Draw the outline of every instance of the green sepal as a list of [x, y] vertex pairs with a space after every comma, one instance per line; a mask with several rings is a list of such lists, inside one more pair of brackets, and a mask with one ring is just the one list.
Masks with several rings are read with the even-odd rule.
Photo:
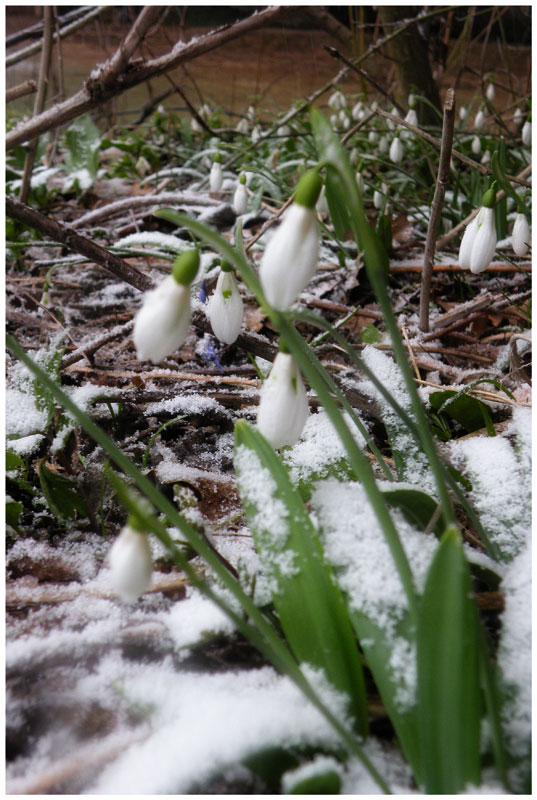
[[317, 169], [313, 169], [306, 172], [301, 178], [296, 189], [294, 202], [307, 208], [314, 209], [320, 194], [322, 187], [322, 181]]
[[184, 286], [189, 286], [197, 274], [200, 262], [199, 250], [195, 248], [187, 251], [180, 254], [175, 261], [172, 270], [173, 276], [176, 282]]

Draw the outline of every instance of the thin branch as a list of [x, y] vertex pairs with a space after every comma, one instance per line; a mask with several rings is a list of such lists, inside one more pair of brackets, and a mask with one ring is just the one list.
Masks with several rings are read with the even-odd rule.
[[191, 192], [180, 193], [164, 192], [158, 194], [133, 196], [116, 201], [88, 212], [70, 224], [73, 229], [87, 226], [99, 222], [125, 210], [147, 206], [163, 204], [176, 205], [190, 205], [216, 207], [221, 205], [221, 201]]
[[6, 90], [6, 104], [37, 91], [37, 83], [33, 80], [28, 80], [14, 87]]
[[450, 163], [454, 129], [455, 109], [455, 94], [453, 89], [448, 89], [444, 103], [442, 135], [438, 173], [427, 233], [420, 296], [419, 325], [420, 329], [425, 332], [429, 331], [429, 306], [431, 291], [431, 282], [433, 270], [433, 262], [435, 251], [435, 242], [442, 212], [444, 197], [450, 174]]
[[[11, 47], [26, 39], [33, 38], [41, 38], [43, 29], [43, 22], [39, 21], [31, 26], [13, 33], [6, 37], [5, 44], [6, 48]], [[78, 8], [74, 11], [69, 12], [58, 18], [60, 25], [62, 26], [79, 18], [93, 9], [92, 5]]]
[[114, 54], [98, 71], [96, 76], [92, 79], [98, 81], [104, 86], [113, 83], [118, 76], [127, 70], [131, 58], [142, 40], [148, 31], [157, 21], [161, 12], [161, 7], [157, 6], [145, 6]]
[[358, 74], [364, 79], [370, 83], [377, 92], [383, 96], [402, 114], [404, 110], [393, 96], [382, 87], [364, 70], [354, 64], [334, 47], [328, 45], [324, 45], [324, 48], [330, 56], [341, 61], [352, 70]]
[[[72, 32], [82, 27], [88, 22], [100, 14], [108, 7], [104, 6], [102, 7], [92, 8], [85, 16], [66, 26], [60, 30], [60, 37], [63, 38]], [[6, 67], [9, 67], [31, 56], [40, 51], [41, 47], [41, 42], [37, 42], [6, 57]], [[53, 38], [56, 39], [56, 34]]]
[[6, 135], [6, 150], [10, 150], [17, 145], [29, 140], [53, 127], [66, 123], [89, 111], [102, 103], [151, 78], [159, 76], [185, 62], [208, 52], [244, 34], [273, 22], [288, 11], [288, 7], [277, 6], [268, 8], [230, 26], [225, 26], [209, 33], [202, 37], [193, 39], [187, 44], [179, 43], [167, 54], [144, 63], [137, 64], [123, 74], [118, 76], [113, 84], [105, 86], [96, 78], [90, 77], [86, 82], [84, 88], [67, 100], [29, 121], [18, 126]]
[[[54, 8], [51, 6], [45, 6], [44, 11], [44, 23], [42, 48], [39, 73], [37, 85], [37, 92], [34, 103], [34, 116], [39, 115], [43, 110], [45, 103], [52, 52], [53, 22], [54, 24]], [[19, 199], [21, 203], [26, 203], [30, 188], [30, 183], [38, 142], [36, 137], [28, 146], [25, 158], [23, 173], [19, 195]]]
[[50, 218], [43, 215], [31, 208], [8, 197], [6, 201], [6, 215], [38, 231], [49, 238], [64, 245], [74, 252], [82, 255], [90, 260], [141, 291], [147, 290], [153, 287], [153, 283], [149, 277], [140, 272], [118, 256], [108, 251], [91, 240], [78, 234], [69, 226], [63, 225]]

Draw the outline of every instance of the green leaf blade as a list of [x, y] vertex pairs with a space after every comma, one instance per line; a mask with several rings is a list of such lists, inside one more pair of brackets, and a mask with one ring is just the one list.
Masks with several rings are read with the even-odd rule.
[[427, 793], [452, 794], [462, 791], [467, 784], [480, 784], [480, 740], [481, 700], [479, 676], [479, 634], [477, 610], [473, 597], [469, 568], [464, 556], [460, 534], [454, 527], [449, 527], [443, 536], [428, 573], [425, 590], [421, 601], [418, 628], [418, 714], [423, 787]]

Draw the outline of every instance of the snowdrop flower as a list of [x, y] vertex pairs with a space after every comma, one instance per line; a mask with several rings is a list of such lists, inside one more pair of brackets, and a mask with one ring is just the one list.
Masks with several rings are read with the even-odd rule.
[[202, 132], [202, 128], [198, 122], [196, 118], [192, 117], [190, 123], [190, 127], [192, 132], [197, 133]]
[[483, 155], [481, 159], [481, 164], [485, 165], [491, 162], [491, 154], [489, 150], [486, 150]]
[[277, 135], [282, 137], [286, 137], [290, 136], [291, 132], [291, 130], [289, 126], [285, 124], [284, 124], [277, 129]]
[[400, 141], [399, 137], [395, 137], [392, 142], [390, 148], [389, 155], [392, 162], [397, 164], [401, 162], [403, 158], [403, 147]]
[[237, 338], [241, 328], [243, 317], [243, 303], [239, 291], [238, 285], [230, 265], [223, 260], [215, 291], [210, 299], [207, 313], [214, 334], [218, 339], [226, 344], [232, 344]]
[[405, 116], [405, 121], [412, 125], [416, 127], [418, 127], [418, 119], [417, 114], [414, 108], [410, 108]]
[[385, 202], [385, 197], [386, 187], [383, 183], [381, 189], [382, 190], [376, 189], [373, 196], [373, 202], [374, 206], [378, 211], [382, 208]]
[[386, 137], [387, 136], [382, 136], [379, 142], [379, 151], [382, 155], [388, 151], [388, 141]]
[[361, 117], [362, 109], [362, 102], [358, 101], [354, 106], [352, 110], [351, 115], [353, 120], [358, 121], [363, 117]]
[[481, 151], [481, 141], [478, 135], [475, 135], [472, 141], [471, 148], [473, 154], [478, 155]]
[[142, 306], [136, 315], [133, 332], [133, 339], [137, 353], [137, 358], [142, 361], [149, 360], [156, 364], [179, 348], [186, 339], [191, 320], [190, 285], [196, 274], [199, 266], [199, 253], [197, 249], [184, 251], [176, 260], [171, 274], [154, 289], [145, 294]]
[[373, 130], [371, 130], [368, 135], [368, 141], [373, 144], [375, 144], [378, 140], [378, 135], [377, 131]]
[[239, 183], [235, 191], [233, 201], [233, 207], [236, 214], [240, 215], [245, 213], [247, 206], [247, 194], [245, 185], [246, 181], [246, 175], [242, 172], [239, 179]]
[[310, 170], [302, 176], [297, 187], [294, 201], [288, 210], [281, 224], [268, 243], [262, 258], [259, 275], [264, 294], [269, 304], [280, 311], [289, 308], [314, 274], [317, 265], [319, 250], [319, 235], [315, 206], [322, 187], [322, 183], [317, 170]]
[[256, 144], [258, 140], [259, 140], [261, 136], [261, 132], [259, 126], [255, 125], [250, 136], [252, 144]]
[[221, 189], [223, 181], [223, 176], [221, 164], [221, 157], [220, 153], [215, 153], [214, 160], [211, 168], [210, 177], [210, 188], [212, 192], [217, 192]]
[[236, 131], [241, 134], [243, 135], [247, 135], [249, 131], [249, 126], [248, 121], [246, 118], [242, 118], [239, 122], [236, 127]]
[[364, 181], [361, 172], [358, 171], [356, 174], [356, 181], [360, 194], [363, 196], [365, 189]]
[[255, 110], [254, 108], [251, 104], [248, 108], [247, 113], [247, 117], [250, 122], [253, 122], [255, 119]]
[[518, 126], [522, 125], [524, 117], [523, 113], [520, 107], [516, 107], [513, 117], [513, 122]]
[[271, 372], [262, 385], [257, 418], [257, 427], [273, 448], [278, 449], [286, 445], [294, 445], [302, 433], [309, 411], [307, 396], [300, 373], [293, 356], [282, 347], [276, 356]]
[[344, 95], [340, 90], [336, 90], [330, 97], [328, 101], [328, 105], [335, 111], [338, 111], [346, 107], [347, 103], [346, 99]]
[[133, 602], [149, 588], [153, 569], [150, 549], [146, 533], [139, 530], [134, 520], [131, 517], [123, 528], [113, 544], [108, 557], [114, 587], [118, 595], [126, 602]]
[[461, 267], [470, 269], [473, 273], [477, 274], [487, 269], [495, 252], [497, 240], [494, 206], [495, 202], [495, 181], [483, 196], [483, 205], [474, 219], [470, 222], [465, 231], [459, 250], [459, 262]]
[[527, 120], [526, 121], [523, 126], [522, 131], [522, 141], [525, 146], [530, 146], [531, 144], [532, 136], [531, 121]]
[[521, 257], [527, 254], [529, 247], [530, 231], [528, 221], [524, 213], [518, 213], [515, 219], [512, 235], [512, 247], [516, 255]]
[[142, 178], [151, 171], [150, 164], [144, 156], [140, 156], [135, 165], [135, 168], [139, 176]]
[[465, 106], [461, 106], [459, 110], [459, 117], [461, 121], [465, 121], [467, 117], [468, 113], [467, 109]]
[[475, 129], [476, 129], [480, 130], [483, 126], [485, 121], [485, 116], [484, 112], [482, 108], [480, 108], [477, 113], [475, 117], [474, 124]]
[[491, 102], [493, 102], [495, 98], [495, 88], [494, 84], [490, 83], [489, 84], [486, 90], [486, 98]]

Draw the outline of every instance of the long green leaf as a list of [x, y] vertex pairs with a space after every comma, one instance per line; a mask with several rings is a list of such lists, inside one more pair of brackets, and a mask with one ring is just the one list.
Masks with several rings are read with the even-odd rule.
[[479, 621], [472, 588], [469, 568], [464, 555], [460, 533], [451, 526], [445, 532], [429, 569], [424, 593], [421, 599], [418, 629], [418, 714], [421, 760], [421, 780], [426, 793], [453, 794], [462, 791], [467, 784], [479, 785], [480, 781], [480, 729], [482, 708], [480, 682]]
[[269, 578], [275, 607], [287, 639], [298, 661], [309, 663], [324, 670], [327, 678], [337, 689], [346, 693], [351, 700], [351, 709], [358, 733], [367, 734], [367, 707], [363, 675], [355, 639], [342, 595], [333, 578], [331, 566], [325, 561], [322, 545], [298, 492], [291, 483], [286, 470], [271, 446], [262, 435], [242, 419], [235, 427], [236, 468], [240, 493], [257, 549]]

